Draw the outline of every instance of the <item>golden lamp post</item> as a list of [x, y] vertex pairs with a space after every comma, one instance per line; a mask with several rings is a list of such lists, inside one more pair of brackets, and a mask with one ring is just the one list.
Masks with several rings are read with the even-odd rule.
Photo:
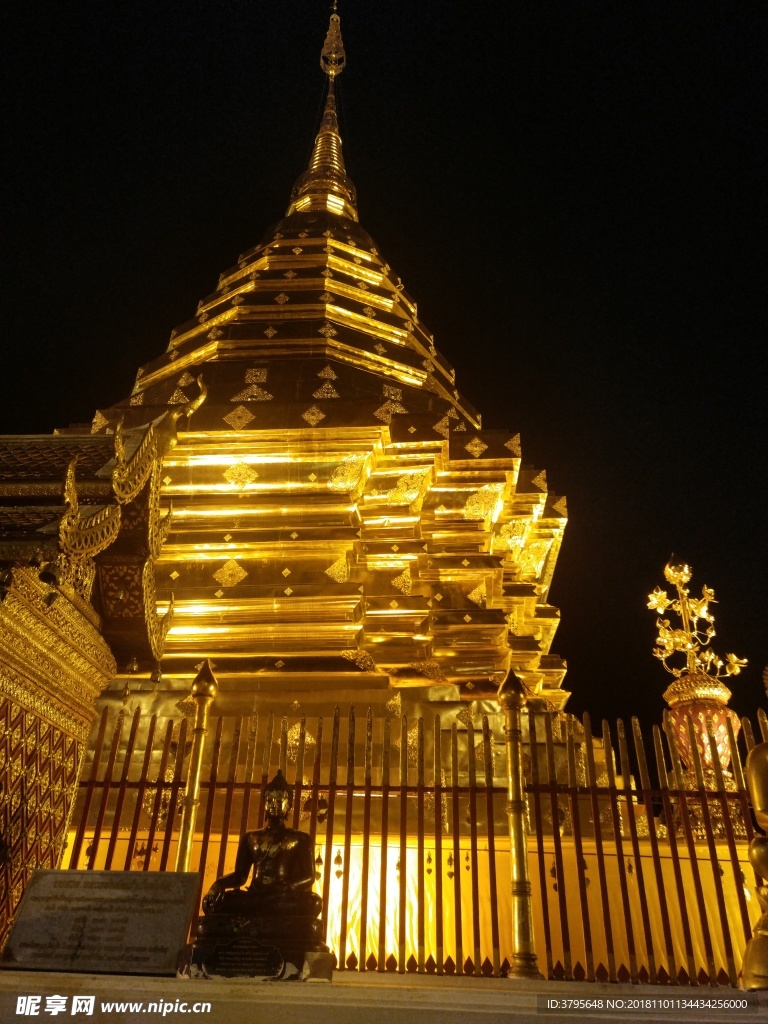
[[512, 948], [508, 978], [541, 979], [534, 947], [531, 883], [528, 872], [526, 818], [526, 803], [523, 772], [521, 716], [526, 700], [525, 690], [520, 680], [511, 671], [498, 690], [498, 701], [503, 710], [507, 760], [508, 788], [507, 811], [509, 825], [512, 916]]
[[[730, 720], [735, 739], [740, 727], [738, 715], [726, 706], [732, 694], [723, 681], [724, 677], [737, 675], [748, 662], [728, 653], [723, 661], [709, 646], [715, 634], [714, 617], [709, 606], [715, 602], [714, 590], [703, 585], [700, 598], [691, 597], [687, 586], [692, 576], [691, 566], [667, 564], [664, 570], [665, 579], [675, 588], [676, 596], [672, 596], [657, 586], [649, 596], [648, 607], [658, 613], [656, 646], [653, 653], [675, 678], [663, 695], [670, 708], [668, 714], [681, 756], [688, 770], [693, 768], [692, 735], [706, 774], [714, 776], [714, 762], [709, 736], [711, 731], [714, 737], [717, 757], [724, 772], [729, 768], [731, 754], [727, 724]], [[679, 626], [673, 626], [665, 614], [669, 609], [679, 617]], [[684, 664], [677, 666], [669, 665], [667, 660], [681, 656]]]
[[180, 872], [189, 871], [195, 826], [199, 804], [200, 783], [204, 744], [207, 731], [209, 710], [218, 692], [218, 685], [212, 670], [210, 661], [206, 658], [193, 682], [190, 696], [195, 704], [195, 714], [192, 745], [186, 790], [183, 802], [183, 808], [176, 862], [176, 870]]

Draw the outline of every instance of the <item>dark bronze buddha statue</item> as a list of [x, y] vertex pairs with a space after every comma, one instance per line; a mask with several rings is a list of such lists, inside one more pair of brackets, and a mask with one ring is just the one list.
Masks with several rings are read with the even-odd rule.
[[[204, 915], [199, 924], [192, 958], [206, 973], [259, 974], [258, 970], [248, 970], [249, 957], [259, 960], [259, 949], [271, 950], [275, 959], [295, 965], [296, 975], [305, 970], [308, 962], [331, 960], [327, 946], [322, 942], [320, 914], [323, 899], [312, 891], [315, 877], [313, 848], [310, 835], [286, 826], [285, 819], [291, 808], [292, 793], [281, 771], [265, 788], [265, 827], [245, 833], [240, 840], [233, 871], [215, 881], [203, 899]], [[250, 885], [242, 889], [250, 875]], [[237, 962], [242, 962], [242, 970], [237, 969]]]

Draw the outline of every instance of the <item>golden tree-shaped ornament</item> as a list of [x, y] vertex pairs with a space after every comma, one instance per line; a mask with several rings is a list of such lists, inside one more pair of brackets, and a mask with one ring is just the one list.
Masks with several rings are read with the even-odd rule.
[[[738, 734], [740, 726], [738, 715], [727, 707], [731, 692], [722, 680], [739, 673], [748, 662], [729, 653], [721, 660], [710, 645], [715, 635], [714, 620], [710, 607], [715, 601], [714, 591], [704, 585], [699, 598], [691, 597], [687, 586], [692, 576], [692, 569], [686, 564], [667, 564], [664, 570], [665, 580], [675, 588], [676, 596], [672, 596], [657, 586], [649, 596], [648, 607], [658, 613], [656, 646], [653, 653], [675, 678], [663, 695], [670, 708], [668, 714], [681, 756], [687, 769], [693, 770], [693, 759], [688, 720], [692, 722], [696, 745], [704, 771], [710, 773], [715, 770], [709, 738], [710, 731], [714, 736], [717, 756], [724, 772], [728, 769], [731, 757], [727, 723], [730, 718], [734, 737]], [[675, 627], [665, 615], [669, 610], [679, 617], [679, 626]]]

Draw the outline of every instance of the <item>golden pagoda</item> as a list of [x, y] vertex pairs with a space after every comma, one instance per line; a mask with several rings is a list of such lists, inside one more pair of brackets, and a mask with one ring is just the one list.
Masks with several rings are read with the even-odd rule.
[[[566, 520], [565, 500], [549, 494], [544, 470], [522, 466], [519, 434], [482, 427], [480, 415], [456, 388], [455, 376], [396, 273], [359, 223], [356, 191], [345, 169], [334, 94], [346, 61], [338, 16], [333, 13], [320, 60], [328, 90], [309, 166], [296, 180], [285, 217], [223, 274], [189, 320], [172, 331], [167, 351], [141, 369], [126, 399], [96, 412], [91, 428], [64, 427], [52, 436], [0, 438], [0, 661], [3, 667], [0, 747], [7, 776], [4, 826], [11, 845], [4, 906], [6, 925], [32, 868], [59, 864], [82, 765], [98, 765], [102, 741], [93, 731], [87, 758], [84, 746], [99, 703], [117, 717], [127, 708], [182, 720], [191, 678], [208, 658], [218, 678], [217, 716], [263, 713], [321, 716], [346, 703], [371, 708], [370, 715], [430, 713], [450, 725], [476, 711], [492, 716], [495, 745], [503, 745], [497, 690], [512, 669], [540, 705], [556, 711], [565, 705], [564, 662], [549, 651], [560, 615], [546, 600]], [[21, 820], [25, 793], [34, 792], [37, 823], [31, 835]]]
[[[352, 699], [380, 703], [406, 688], [413, 700], [451, 702], [491, 698], [512, 666], [532, 692], [561, 708], [564, 663], [548, 652], [559, 618], [546, 599], [565, 523], [565, 502], [548, 494], [545, 472], [522, 466], [519, 435], [481, 426], [481, 416], [457, 390], [454, 370], [442, 355], [397, 274], [359, 223], [356, 191], [345, 170], [334, 91], [345, 61], [338, 16], [333, 15], [320, 62], [328, 78], [324, 112], [307, 170], [296, 180], [285, 217], [219, 277], [217, 288], [200, 301], [194, 317], [173, 330], [166, 353], [139, 369], [131, 396], [97, 413], [91, 430], [97, 439], [114, 434], [119, 468], [156, 460], [153, 480], [164, 539], [151, 564], [138, 565], [127, 522], [113, 547], [99, 556], [95, 600], [121, 669], [136, 657], [145, 672], [155, 669], [136, 647], [129, 621], [141, 618], [141, 586], [156, 590], [158, 615], [170, 615], [162, 647], [144, 644], [144, 654], [157, 660], [165, 685], [187, 685], [197, 663], [210, 656], [221, 684], [220, 709], [248, 711], [259, 701], [314, 703]], [[176, 416], [172, 439], [166, 425]]]

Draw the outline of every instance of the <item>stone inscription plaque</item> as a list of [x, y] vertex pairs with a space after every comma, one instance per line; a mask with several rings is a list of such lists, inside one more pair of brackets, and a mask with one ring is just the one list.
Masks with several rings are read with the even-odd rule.
[[199, 880], [197, 873], [39, 870], [32, 874], [2, 956], [2, 966], [18, 969], [175, 975], [179, 952], [184, 947], [196, 903]]
[[280, 951], [275, 947], [262, 943], [254, 937], [244, 936], [227, 942], [221, 941], [216, 943], [213, 949], [207, 952], [202, 964], [204, 973], [210, 976], [268, 978], [280, 975], [284, 963]]

